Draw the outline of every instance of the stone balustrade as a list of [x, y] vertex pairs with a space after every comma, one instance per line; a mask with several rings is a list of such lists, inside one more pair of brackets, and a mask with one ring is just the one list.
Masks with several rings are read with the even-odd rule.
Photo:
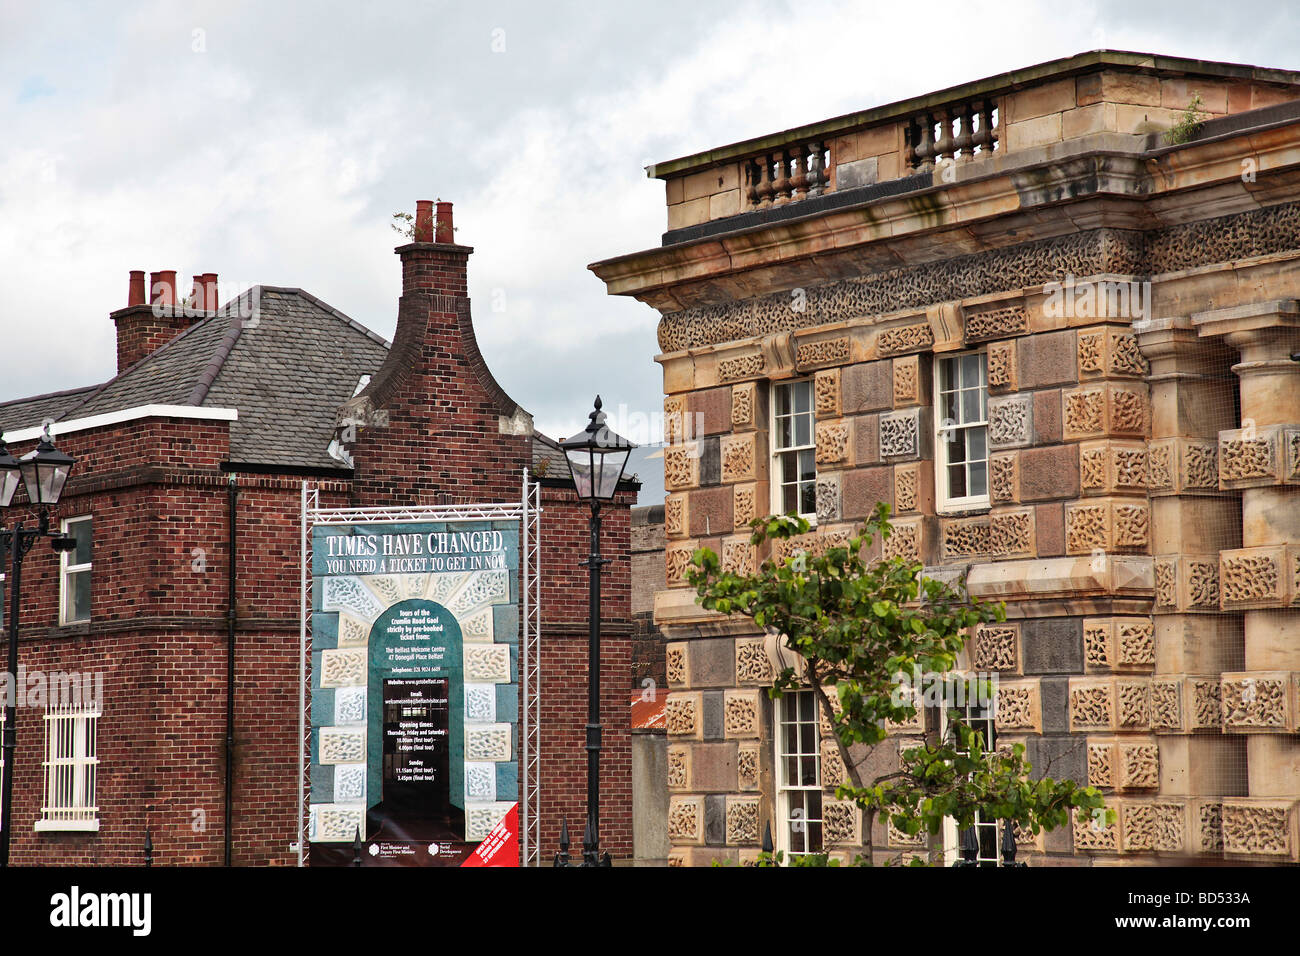
[[913, 117], [906, 125], [906, 145], [904, 157], [908, 170], [918, 171], [934, 164], [937, 159], [948, 159], [957, 162], [965, 162], [992, 152], [998, 148], [999, 139], [998, 128], [999, 110], [995, 99], [987, 98], [951, 105], [941, 106]]
[[830, 182], [831, 150], [822, 140], [813, 140], [777, 148], [746, 160], [742, 164], [745, 174], [745, 198], [749, 209], [763, 209], [821, 195], [828, 190]]

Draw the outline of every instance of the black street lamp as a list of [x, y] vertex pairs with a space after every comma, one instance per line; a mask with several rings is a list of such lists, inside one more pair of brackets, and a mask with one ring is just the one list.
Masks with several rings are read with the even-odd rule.
[[0, 867], [8, 867], [10, 854], [12, 797], [16, 742], [16, 714], [18, 651], [21, 574], [23, 560], [39, 537], [50, 537], [53, 549], [58, 552], [72, 551], [77, 543], [69, 534], [51, 533], [48, 509], [57, 504], [73, 464], [73, 459], [57, 450], [53, 444], [48, 427], [36, 449], [21, 459], [14, 459], [0, 435], [0, 507], [10, 507], [21, 476], [30, 504], [38, 508], [38, 526], [33, 529], [25, 529], [21, 520], [12, 530], [0, 532], [0, 547], [7, 548], [10, 555], [8, 639], [7, 667], [13, 689], [5, 703], [5, 719], [3, 733], [3, 771], [0, 792]]
[[[588, 755], [587, 818], [583, 841], [583, 866], [611, 866], [608, 851], [601, 859], [598, 855], [599, 794], [599, 760], [602, 732], [600, 720], [600, 568], [611, 560], [600, 557], [600, 504], [612, 501], [634, 445], [608, 428], [600, 397], [597, 396], [586, 430], [559, 444], [566, 455], [574, 488], [579, 499], [590, 504], [590, 554], [582, 563], [589, 569], [589, 663], [588, 718], [586, 726], [586, 748]], [[563, 854], [567, 864], [567, 844]], [[557, 855], [556, 865], [563, 865]]]

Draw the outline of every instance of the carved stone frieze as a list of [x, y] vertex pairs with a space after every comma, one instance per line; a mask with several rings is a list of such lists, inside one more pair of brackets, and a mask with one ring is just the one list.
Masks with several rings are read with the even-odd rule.
[[1223, 673], [1220, 684], [1220, 695], [1222, 726], [1225, 732], [1286, 732], [1296, 729], [1292, 698], [1293, 692], [1291, 675], [1286, 672]]
[[1120, 741], [1118, 745], [1119, 757], [1119, 785], [1121, 789], [1156, 789], [1159, 785], [1159, 757], [1158, 746], [1153, 742], [1135, 743]]
[[759, 801], [757, 797], [728, 797], [726, 803], [726, 844], [731, 845], [756, 844], [759, 840]]
[[1157, 679], [1152, 680], [1150, 702], [1151, 706], [1150, 719], [1150, 726], [1153, 731], [1177, 732], [1183, 730], [1183, 681], [1178, 679]]
[[987, 352], [987, 367], [988, 385], [991, 390], [1015, 390], [1018, 381], [1015, 342], [995, 342], [989, 346]]
[[670, 736], [693, 736], [698, 734], [700, 711], [699, 694], [677, 695], [671, 693], [665, 704], [665, 721], [667, 732]]
[[724, 730], [727, 737], [756, 737], [759, 731], [757, 691], [738, 690], [740, 691], [727, 690], [724, 695]]
[[736, 683], [745, 684], [759, 684], [770, 685], [774, 678], [772, 666], [766, 650], [765, 639], [738, 639], [735, 648]]
[[1069, 684], [1069, 722], [1071, 731], [1086, 729], [1111, 730], [1115, 724], [1114, 684], [1108, 679], [1071, 678]]
[[1116, 723], [1118, 729], [1127, 731], [1147, 729], [1149, 717], [1149, 684], [1145, 681], [1120, 680], [1115, 682]]
[[941, 519], [941, 536], [944, 560], [959, 558], [991, 554], [991, 530], [989, 516], [980, 516], [972, 518]]
[[1294, 861], [1296, 857], [1296, 802], [1292, 800], [1277, 800], [1225, 798], [1222, 805], [1222, 823], [1223, 849], [1226, 854], [1232, 854]]
[[754, 485], [736, 485], [733, 491], [733, 520], [736, 530], [747, 528], [750, 522], [759, 516], [757, 512], [756, 489]]
[[990, 455], [990, 489], [992, 503], [1014, 503], [1018, 498], [1018, 459], [1015, 452]]
[[757, 400], [757, 388], [754, 382], [735, 385], [732, 389], [731, 423], [733, 427], [739, 429], [747, 428], [755, 424]]
[[670, 802], [667, 825], [669, 840], [675, 844], [702, 844], [704, 839], [704, 799], [698, 796], [672, 796]]
[[913, 355], [893, 359], [893, 402], [896, 407], [918, 404], [920, 397], [920, 383], [919, 360], [917, 356]]
[[664, 467], [665, 487], [669, 490], [681, 489], [699, 486], [699, 463], [700, 449], [697, 442], [678, 445], [671, 445], [664, 449]]
[[1025, 508], [1020, 510], [996, 512], [990, 516], [990, 547], [993, 554], [1000, 556], [1031, 555], [1035, 550], [1035, 531], [1034, 508]]
[[1033, 413], [1032, 395], [1016, 395], [989, 399], [988, 404], [988, 440], [991, 448], [1021, 447], [1030, 444], [1033, 439], [1032, 423]]
[[682, 686], [689, 683], [687, 645], [683, 643], [671, 643], [666, 646], [666, 679], [670, 685]]
[[743, 434], [723, 435], [720, 441], [721, 471], [721, 479], [725, 484], [755, 479], [756, 475], [756, 447], [755, 434]]
[[825, 844], [833, 846], [855, 846], [861, 844], [861, 821], [860, 810], [855, 804], [845, 801], [829, 801], [823, 803], [823, 835]]
[[894, 468], [895, 490], [895, 513], [916, 512], [918, 504], [919, 465], [899, 465]]
[[1011, 673], [1018, 672], [1020, 667], [1019, 642], [1019, 624], [982, 624], [975, 631], [972, 664], [976, 671]]
[[848, 458], [851, 425], [846, 421], [818, 421], [815, 427], [816, 463], [828, 465], [843, 462]]
[[[1063, 280], [1067, 275], [1084, 276], [1105, 274], [1149, 275], [1300, 248], [1300, 208], [1291, 203], [1280, 203], [1261, 209], [1144, 232], [1102, 228], [929, 263], [885, 269], [864, 277], [837, 281], [807, 289], [802, 311], [791, 309], [789, 291], [782, 290], [752, 299], [694, 307], [664, 315], [657, 331], [663, 353], [893, 312]], [[966, 315], [966, 340], [1026, 333], [1029, 324], [1023, 308], [1012, 306]]]
[[668, 495], [665, 499], [665, 535], [669, 537], [683, 537], [688, 533], [686, 516], [687, 502], [687, 495]]
[[1289, 602], [1290, 582], [1285, 573], [1286, 563], [1286, 549], [1282, 547], [1254, 548], [1220, 552], [1220, 603], [1225, 609], [1237, 607], [1281, 606]]

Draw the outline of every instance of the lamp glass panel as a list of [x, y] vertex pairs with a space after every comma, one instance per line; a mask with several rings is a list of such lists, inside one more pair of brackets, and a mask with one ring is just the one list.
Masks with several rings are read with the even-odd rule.
[[572, 477], [578, 497], [583, 500], [590, 500], [592, 496], [593, 474], [594, 470], [590, 449], [574, 449], [566, 452]]
[[616, 449], [604, 452], [597, 452], [595, 456], [598, 477], [596, 493], [601, 500], [607, 500], [612, 499], [624, 470], [630, 453], [630, 449]]
[[13, 496], [18, 486], [20, 479], [20, 471], [15, 468], [0, 468], [0, 507], [7, 507], [11, 504]]

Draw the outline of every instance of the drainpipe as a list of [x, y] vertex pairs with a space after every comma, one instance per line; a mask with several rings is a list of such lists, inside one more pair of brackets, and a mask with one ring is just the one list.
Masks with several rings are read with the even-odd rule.
[[225, 776], [224, 785], [224, 866], [232, 866], [233, 836], [234, 724], [235, 690], [235, 659], [237, 616], [236, 599], [236, 565], [237, 553], [236, 530], [237, 487], [236, 475], [229, 476], [228, 491], [228, 583], [226, 690]]

